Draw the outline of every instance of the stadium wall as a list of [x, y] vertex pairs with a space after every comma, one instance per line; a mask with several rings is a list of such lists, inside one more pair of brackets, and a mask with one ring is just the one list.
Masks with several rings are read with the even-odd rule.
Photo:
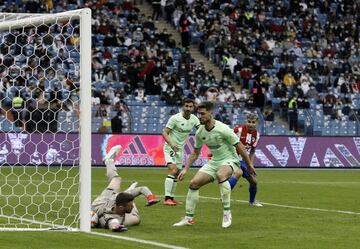
[[[299, 137], [277, 136], [262, 136], [257, 147], [254, 163], [255, 167], [302, 167], [325, 168], [340, 168], [347, 167], [352, 168], [356, 167], [360, 168], [360, 137]], [[43, 134], [35, 133], [31, 134], [17, 133], [0, 133], [0, 165], [7, 165], [5, 164], [13, 165], [17, 164], [26, 165], [57, 165], [60, 161], [64, 165], [78, 165], [79, 142], [79, 138], [77, 134]], [[165, 166], [163, 151], [163, 145], [164, 141], [161, 135], [147, 135], [123, 134], [119, 135], [107, 134], [92, 134], [92, 165], [103, 165], [102, 158], [111, 147], [120, 143], [123, 149], [116, 159], [116, 165], [131, 166]], [[204, 146], [199, 157], [194, 166], [201, 166], [209, 160], [209, 150]], [[184, 147], [185, 160], [187, 159], [194, 145], [194, 138], [190, 137]]]

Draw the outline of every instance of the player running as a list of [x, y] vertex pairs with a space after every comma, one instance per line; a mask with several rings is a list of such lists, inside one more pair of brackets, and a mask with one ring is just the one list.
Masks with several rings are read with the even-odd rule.
[[[256, 147], [260, 138], [260, 134], [256, 128], [258, 121], [258, 117], [256, 113], [251, 113], [247, 115], [245, 124], [235, 126], [234, 131], [236, 135], [240, 138], [240, 142], [245, 146], [247, 151], [249, 154], [249, 158], [252, 165], [253, 165]], [[257, 201], [256, 203], [257, 185], [256, 174], [253, 175], [248, 172], [246, 163], [242, 159], [240, 162], [240, 166], [242, 170], [242, 175], [249, 183], [249, 203], [251, 206], [262, 207], [263, 205]], [[232, 190], [234, 188], [241, 176], [240, 171], [234, 172], [233, 176], [229, 180], [230, 185]]]
[[178, 180], [183, 180], [188, 170], [198, 157], [200, 153], [203, 144], [207, 145], [212, 154], [212, 159], [204, 165], [200, 169], [191, 180], [187, 195], [186, 204], [186, 216], [173, 226], [179, 226], [192, 225], [195, 223], [194, 218], [195, 209], [199, 198], [199, 189], [203, 186], [217, 179], [219, 184], [221, 196], [221, 200], [223, 205], [223, 216], [222, 227], [226, 228], [231, 225], [232, 219], [230, 208], [231, 187], [228, 181], [234, 171], [240, 170], [239, 165], [238, 153], [247, 163], [247, 170], [251, 173], [256, 173], [243, 145], [239, 143], [239, 139], [229, 127], [223, 123], [214, 119], [212, 114], [213, 102], [205, 101], [198, 105], [198, 114], [201, 125], [197, 131], [195, 137], [195, 142], [194, 149], [188, 160], [184, 169], [178, 175]]
[[91, 206], [91, 227], [107, 228], [115, 232], [120, 232], [127, 231], [127, 227], [138, 225], [140, 222], [140, 216], [134, 202], [135, 198], [140, 195], [144, 195], [147, 199], [146, 206], [150, 206], [159, 202], [149, 189], [148, 187], [137, 187], [137, 182], [133, 183], [129, 188], [122, 192], [120, 192], [121, 178], [118, 174], [114, 162], [114, 160], [121, 149], [120, 145], [112, 147], [104, 159], [106, 166], [106, 174], [110, 183], [108, 185], [104, 191], [94, 200]]
[[196, 128], [201, 124], [196, 116], [192, 114], [195, 106], [194, 100], [187, 98], [183, 101], [182, 111], [170, 117], [164, 129], [162, 134], [165, 140], [164, 149], [164, 155], [167, 166], [169, 170], [169, 174], [166, 176], [164, 185], [165, 191], [165, 196], [164, 205], [174, 206], [178, 204], [174, 197], [177, 184], [177, 177], [179, 173], [183, 166], [183, 148], [186, 140], [194, 127]]

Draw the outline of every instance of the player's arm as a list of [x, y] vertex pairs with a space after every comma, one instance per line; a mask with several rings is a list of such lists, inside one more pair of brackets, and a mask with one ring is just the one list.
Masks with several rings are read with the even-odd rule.
[[249, 158], [252, 165], [253, 165], [254, 161], [255, 151], [255, 147], [251, 147], [250, 153], [249, 154]]
[[98, 227], [99, 223], [99, 217], [102, 217], [104, 215], [105, 209], [104, 207], [93, 208], [92, 206], [90, 213], [91, 221], [91, 227], [93, 228]]
[[253, 166], [254, 160], [256, 147], [260, 138], [260, 134], [261, 133], [257, 132], [256, 140], [255, 141], [252, 145], [250, 150], [249, 157], [252, 164]]
[[254, 174], [255, 174], [255, 170], [253, 166], [252, 162], [249, 157], [247, 153], [244, 145], [240, 142], [239, 142], [235, 145], [238, 156], [239, 154], [245, 162], [247, 166], [249, 173]]
[[237, 154], [240, 155], [247, 165], [248, 170], [250, 174], [255, 174], [255, 170], [251, 162], [247, 153], [244, 145], [239, 141], [239, 137], [235, 134], [236, 129], [233, 130], [228, 127], [224, 132], [224, 136], [227, 141], [234, 146], [235, 146]]
[[188, 159], [185, 166], [179, 174], [178, 176], [178, 180], [183, 180], [185, 175], [194, 162], [196, 161], [200, 154], [201, 148], [197, 149], [195, 147]]
[[173, 144], [171, 140], [170, 135], [169, 136], [171, 129], [169, 127], [165, 127], [163, 131], [162, 135], [164, 138], [164, 139], [166, 142], [175, 152], [178, 151], [178, 147], [177, 144]]
[[124, 226], [124, 225], [120, 223], [118, 219], [110, 219], [108, 222], [108, 226], [109, 230], [113, 231], [114, 232], [124, 232], [129, 230]]

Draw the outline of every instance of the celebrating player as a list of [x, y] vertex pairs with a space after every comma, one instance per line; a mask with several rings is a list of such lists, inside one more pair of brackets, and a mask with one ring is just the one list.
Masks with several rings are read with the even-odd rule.
[[137, 187], [137, 182], [133, 183], [130, 187], [123, 192], [119, 192], [121, 184], [121, 178], [118, 174], [114, 162], [114, 160], [121, 149], [120, 145], [112, 147], [104, 159], [106, 166], [106, 174], [110, 183], [107, 187], [94, 201], [91, 208], [91, 223], [92, 227], [107, 228], [115, 232], [120, 232], [127, 231], [127, 227], [138, 225], [140, 222], [140, 216], [133, 200], [139, 195], [143, 195], [147, 198], [147, 202], [146, 206], [150, 206], [159, 202], [151, 192], [148, 187]]
[[214, 119], [212, 114], [213, 102], [205, 101], [198, 105], [198, 114], [201, 125], [197, 131], [195, 137], [195, 142], [194, 149], [188, 160], [184, 169], [178, 175], [178, 180], [183, 180], [188, 170], [198, 157], [200, 153], [202, 145], [205, 143], [212, 153], [212, 159], [199, 170], [191, 180], [187, 195], [186, 204], [186, 216], [180, 221], [173, 226], [180, 226], [191, 225], [195, 223], [193, 216], [194, 216], [196, 205], [199, 198], [199, 189], [203, 186], [215, 180], [219, 183], [222, 204], [224, 209], [223, 216], [222, 227], [226, 228], [231, 225], [232, 219], [230, 208], [231, 187], [228, 180], [234, 171], [240, 170], [239, 165], [238, 153], [240, 154], [247, 164], [247, 170], [251, 173], [255, 173], [254, 169], [243, 145], [239, 143], [239, 139], [229, 127], [223, 123]]
[[176, 188], [177, 184], [177, 177], [183, 165], [182, 163], [183, 159], [183, 149], [185, 142], [191, 131], [195, 127], [197, 128], [200, 124], [198, 118], [194, 115], [192, 113], [194, 109], [195, 102], [192, 99], [186, 98], [183, 102], [182, 112], [180, 112], [170, 117], [163, 131], [163, 136], [165, 140], [164, 149], [164, 154], [166, 163], [170, 173], [166, 176], [164, 185], [165, 187], [165, 198], [164, 203], [165, 205], [174, 206], [178, 203], [174, 198]]
[[[249, 154], [249, 158], [252, 165], [254, 161], [255, 150], [258, 143], [260, 137], [260, 133], [256, 129], [258, 121], [258, 117], [256, 113], [251, 113], [247, 115], [246, 121], [244, 125], [237, 125], [234, 129], [235, 134], [237, 134], [240, 139], [240, 142], [245, 146], [247, 151]], [[240, 162], [240, 166], [242, 170], [242, 175], [249, 183], [249, 204], [252, 206], [262, 207], [263, 205], [260, 203], [256, 202], [257, 185], [256, 176], [255, 174], [253, 175], [248, 172], [246, 163], [242, 159]], [[239, 172], [234, 172], [233, 176], [229, 180], [230, 185], [232, 190], [234, 188], [237, 182], [241, 176]]]

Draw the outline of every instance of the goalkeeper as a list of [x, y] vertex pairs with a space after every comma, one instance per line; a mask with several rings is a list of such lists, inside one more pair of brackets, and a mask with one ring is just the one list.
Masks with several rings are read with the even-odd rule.
[[147, 199], [147, 203], [146, 206], [150, 206], [159, 202], [149, 189], [148, 187], [137, 187], [137, 182], [133, 183], [129, 188], [122, 192], [120, 192], [121, 178], [118, 174], [114, 162], [114, 160], [121, 149], [120, 145], [112, 147], [104, 159], [106, 166], [106, 174], [110, 183], [106, 188], [93, 202], [91, 208], [91, 227], [107, 228], [115, 232], [127, 231], [127, 227], [138, 225], [140, 222], [140, 216], [133, 199], [140, 195], [144, 195]]

